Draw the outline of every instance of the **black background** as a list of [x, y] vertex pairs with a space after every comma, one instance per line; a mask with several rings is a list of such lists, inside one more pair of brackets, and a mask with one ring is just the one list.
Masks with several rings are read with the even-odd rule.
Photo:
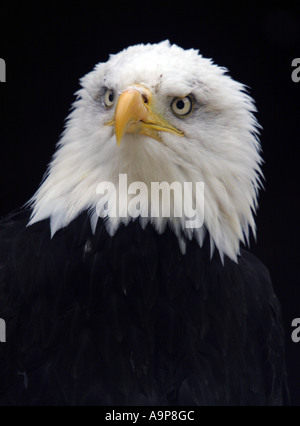
[[137, 2], [76, 2], [64, 3], [53, 1], [50, 6], [38, 6], [33, 3], [1, 5], [0, 18], [0, 55], [7, 63], [7, 83], [0, 83], [0, 217], [26, 202], [37, 189], [63, 127], [65, 118], [74, 99], [73, 93], [79, 88], [78, 79], [91, 70], [97, 62], [107, 61], [109, 53], [115, 53], [131, 44], [161, 41], [167, 38], [185, 48], [197, 48], [206, 57], [212, 57], [217, 64], [227, 67], [232, 77], [249, 86], [258, 108], [257, 118], [263, 127], [261, 138], [265, 163], [263, 169], [266, 178], [265, 189], [260, 195], [260, 206], [257, 217], [257, 242], [252, 241], [251, 249], [266, 265], [270, 271], [276, 292], [281, 302], [287, 343], [287, 363], [292, 405], [300, 405], [300, 345], [291, 341], [292, 319], [300, 317], [300, 288], [298, 266], [300, 262], [299, 234], [300, 84], [292, 81], [292, 59], [300, 57], [300, 11], [297, 2], [278, 1], [270, 2], [243, 2], [239, 5], [227, 1], [219, 2], [207, 1], [189, 2], [180, 0], [159, 2], [141, 0]]

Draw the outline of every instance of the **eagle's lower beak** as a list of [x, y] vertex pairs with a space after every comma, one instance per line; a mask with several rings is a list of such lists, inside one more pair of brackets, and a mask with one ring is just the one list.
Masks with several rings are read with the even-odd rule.
[[115, 118], [106, 124], [115, 126], [115, 132], [118, 145], [120, 145], [123, 135], [130, 133], [136, 133], [145, 135], [155, 139], [161, 141], [160, 132], [163, 131], [169, 132], [178, 136], [183, 136], [183, 132], [177, 129], [171, 125], [158, 114], [153, 111], [153, 99], [150, 90], [141, 85], [137, 85], [122, 92], [118, 100], [115, 112]]

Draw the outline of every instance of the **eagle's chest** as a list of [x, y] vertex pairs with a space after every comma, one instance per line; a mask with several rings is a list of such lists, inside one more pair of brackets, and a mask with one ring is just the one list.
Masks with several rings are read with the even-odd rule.
[[[66, 295], [70, 309], [61, 315], [62, 325], [72, 323], [71, 331], [64, 342], [68, 352], [71, 347], [69, 363], [79, 376], [85, 377], [87, 363], [93, 375], [107, 391], [107, 398], [118, 403], [135, 403], [142, 400], [154, 403], [176, 403], [179, 392], [184, 393], [181, 398], [189, 398], [191, 403], [199, 400], [199, 382], [218, 388], [217, 383], [224, 381], [225, 361], [222, 354], [229, 353], [230, 333], [236, 339], [238, 334], [243, 337], [244, 319], [242, 313], [241, 296], [229, 280], [241, 278], [234, 267], [225, 270], [217, 255], [210, 260], [208, 243], [201, 250], [195, 241], [190, 243], [186, 255], [182, 255], [176, 238], [170, 230], [159, 236], [150, 226], [143, 230], [137, 222], [121, 228], [114, 237], [110, 237], [102, 227], [98, 227], [95, 236], [82, 234], [82, 240], [72, 247], [71, 233], [65, 232], [64, 239], [68, 252], [64, 270]], [[236, 315], [240, 315], [240, 322], [236, 324]], [[216, 362], [219, 370], [214, 371]], [[234, 358], [232, 350], [230, 356]]]
[[260, 342], [256, 336], [259, 304], [251, 299], [255, 282], [248, 286], [240, 266], [226, 259], [223, 266], [217, 254], [210, 258], [208, 239], [201, 249], [195, 241], [188, 242], [186, 255], [182, 255], [175, 235], [168, 229], [161, 236], [150, 226], [143, 230], [137, 221], [120, 228], [114, 237], [110, 237], [100, 222], [94, 234], [91, 233], [88, 216], [84, 214], [50, 239], [48, 221], [21, 230], [7, 257], [7, 266], [1, 276], [4, 291], [1, 306], [7, 318], [7, 351], [0, 360], [3, 365], [2, 371], [17, 371], [13, 379], [8, 381], [12, 394], [18, 403], [85, 404], [143, 404], [219, 404], [238, 403], [248, 398], [260, 398], [256, 390], [262, 375]]

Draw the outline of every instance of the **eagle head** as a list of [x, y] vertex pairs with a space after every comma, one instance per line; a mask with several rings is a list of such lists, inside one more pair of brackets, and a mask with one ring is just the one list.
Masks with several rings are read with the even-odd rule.
[[[261, 161], [257, 122], [253, 114], [256, 110], [252, 98], [245, 92], [245, 87], [228, 76], [225, 69], [216, 65], [209, 59], [203, 58], [195, 49], [185, 50], [164, 40], [160, 43], [132, 46], [109, 58], [107, 62], [98, 64], [93, 70], [81, 79], [81, 85], [65, 128], [43, 182], [31, 201], [33, 210], [29, 225], [50, 217], [51, 232], [53, 236], [58, 229], [65, 227], [83, 211], [89, 211], [93, 230], [96, 225], [99, 216], [105, 217], [106, 230], [113, 236], [121, 222], [127, 224], [131, 219], [140, 220], [142, 226], [150, 222], [160, 234], [168, 224], [175, 231], [183, 253], [187, 241], [195, 237], [201, 246], [205, 234], [209, 234], [212, 247], [216, 246], [222, 259], [225, 255], [236, 261], [241, 242], [247, 242], [250, 228], [255, 235], [254, 215], [257, 204], [257, 196], [262, 175], [260, 167]], [[184, 183], [191, 183], [192, 190], [189, 195], [195, 211], [203, 218], [201, 226], [187, 227], [185, 214], [177, 215], [175, 211], [183, 211], [181, 206], [186, 197], [177, 196], [176, 191], [171, 192], [170, 213], [167, 217], [156, 204], [161, 198], [152, 199], [151, 192], [153, 182], [172, 184], [176, 182], [184, 189]], [[114, 198], [107, 194], [105, 203], [99, 203], [99, 183], [110, 182], [115, 189]], [[135, 215], [123, 214], [136, 195], [140, 191]], [[196, 182], [203, 183], [202, 197], [197, 197]], [[120, 176], [126, 177], [127, 191], [120, 187]], [[137, 182], [141, 182], [148, 191], [142, 191]], [[116, 197], [118, 201], [118, 209], [112, 204]]]

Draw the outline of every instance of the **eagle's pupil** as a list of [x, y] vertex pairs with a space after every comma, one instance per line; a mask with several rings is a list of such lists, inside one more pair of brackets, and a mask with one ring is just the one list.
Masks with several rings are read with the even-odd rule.
[[179, 110], [182, 110], [183, 109], [185, 105], [183, 101], [182, 100], [178, 100], [176, 105]]
[[109, 102], [113, 102], [114, 98], [114, 97], [113, 93], [110, 93], [109, 96]]

